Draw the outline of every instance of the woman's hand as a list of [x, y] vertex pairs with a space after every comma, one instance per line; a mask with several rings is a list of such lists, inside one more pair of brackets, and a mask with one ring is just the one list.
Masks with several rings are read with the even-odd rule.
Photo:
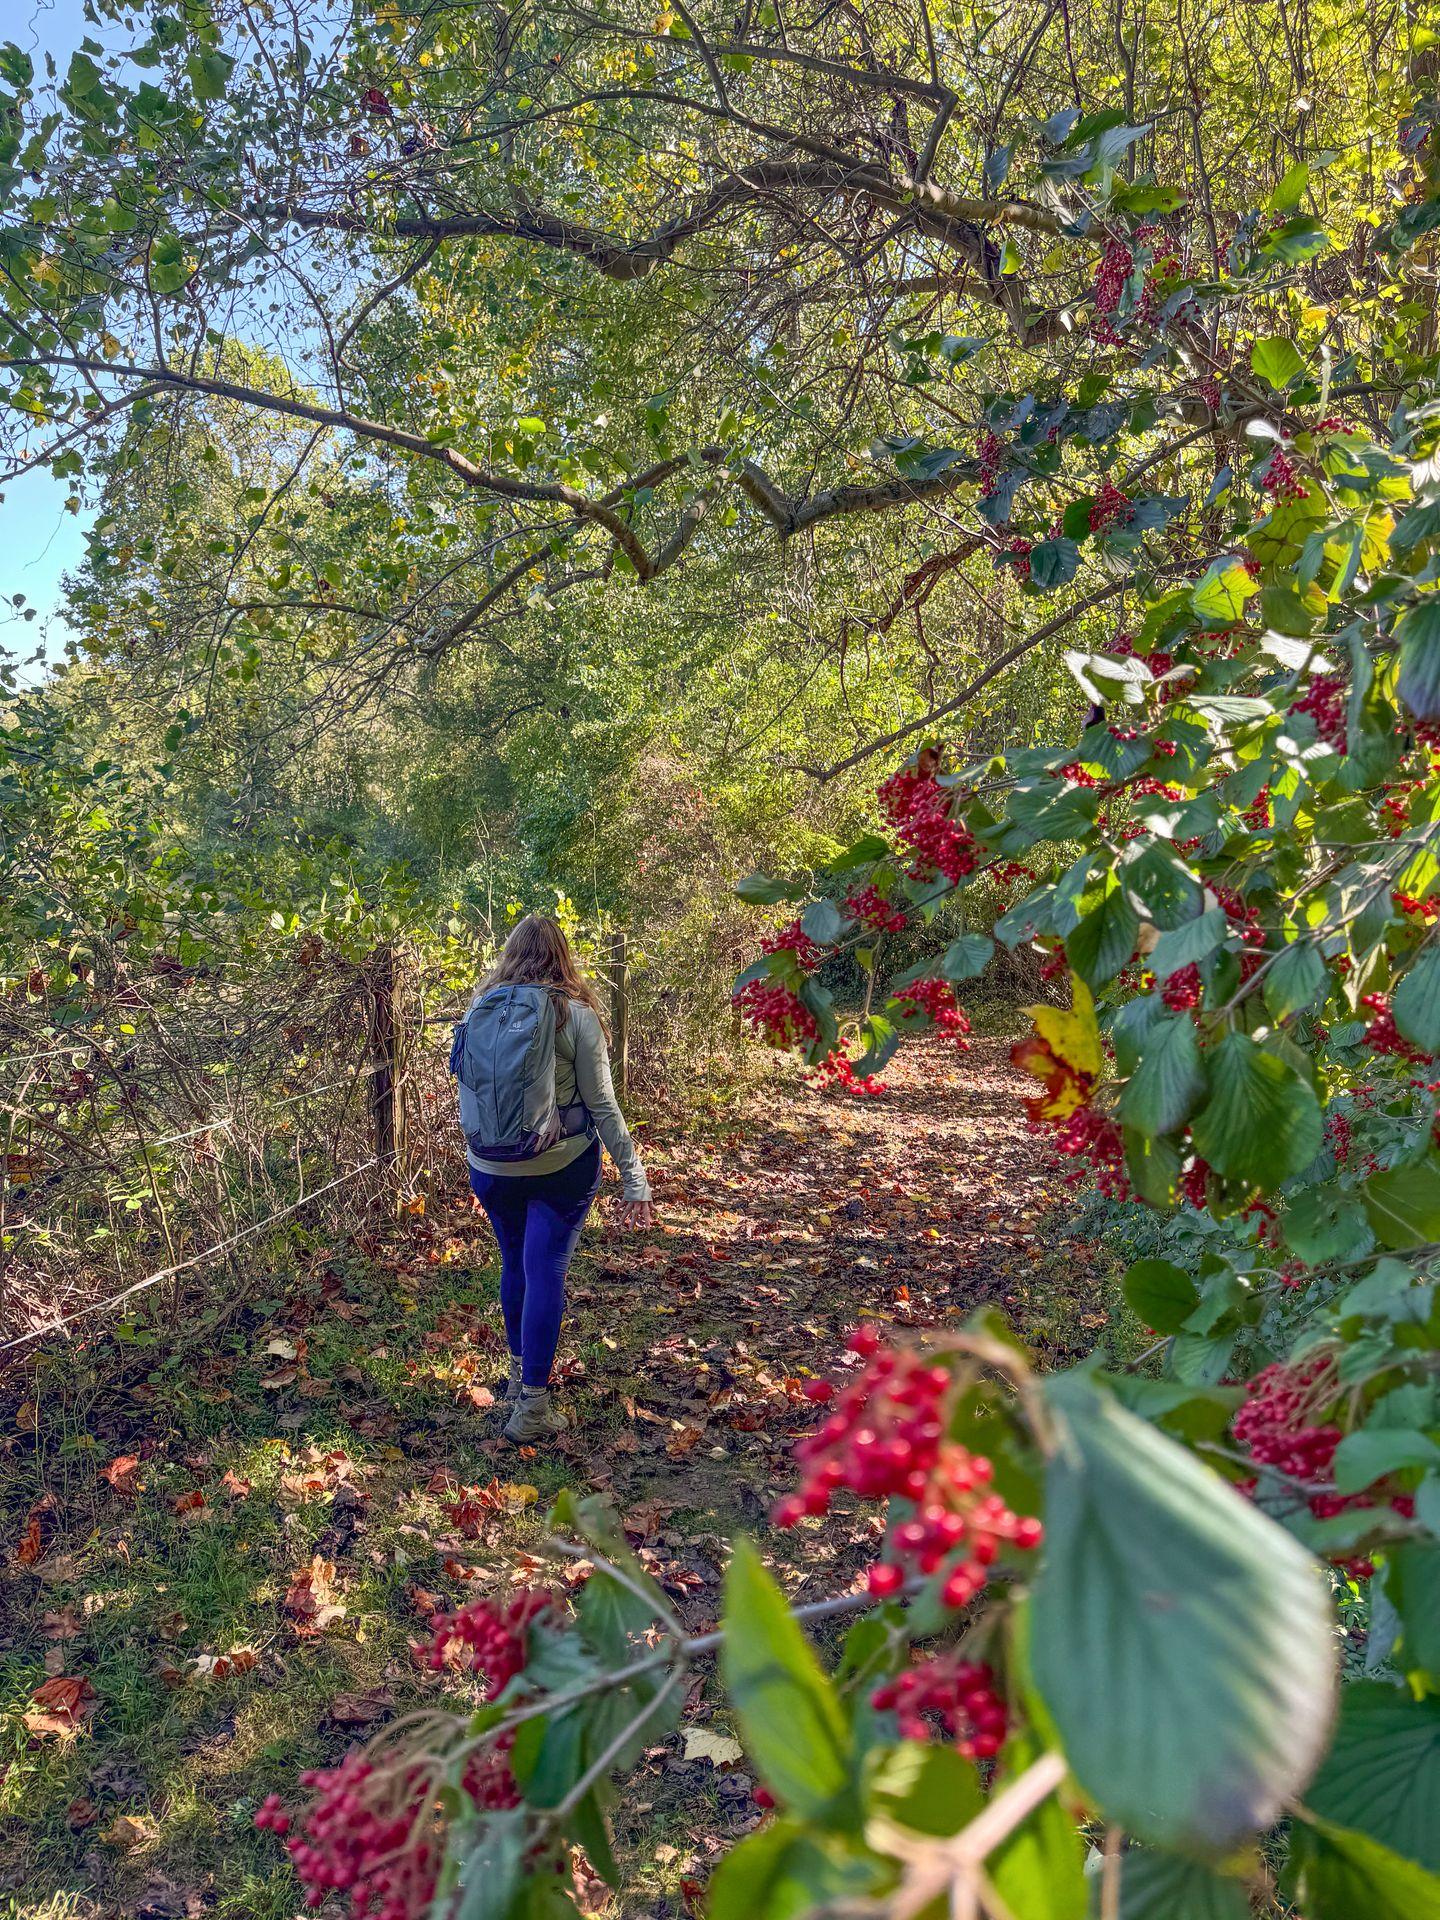
[[654, 1206], [650, 1200], [644, 1201], [623, 1201], [618, 1208], [618, 1219], [621, 1226], [628, 1229], [641, 1230], [650, 1228], [654, 1221]]

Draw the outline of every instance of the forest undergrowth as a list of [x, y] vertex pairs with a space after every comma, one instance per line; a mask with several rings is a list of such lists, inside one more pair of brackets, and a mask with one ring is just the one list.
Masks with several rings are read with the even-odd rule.
[[[3, 1404], [3, 1635], [0, 1639], [0, 1805], [12, 1835], [0, 1907], [7, 1920], [151, 1920], [202, 1913], [286, 1920], [302, 1902], [279, 1846], [251, 1826], [259, 1802], [404, 1712], [468, 1684], [423, 1672], [412, 1653], [435, 1609], [532, 1583], [581, 1581], [584, 1563], [547, 1557], [545, 1513], [562, 1486], [608, 1494], [637, 1553], [693, 1633], [716, 1624], [729, 1539], [749, 1531], [797, 1603], [848, 1590], [874, 1555], [876, 1519], [855, 1510], [784, 1535], [768, 1526], [773, 1499], [792, 1484], [791, 1443], [816, 1420], [803, 1383], [832, 1366], [846, 1328], [863, 1318], [894, 1329], [949, 1325], [993, 1301], [1051, 1368], [1087, 1354], [1118, 1320], [1114, 1282], [1063, 1177], [1027, 1131], [1005, 1040], [982, 1037], [964, 1054], [934, 1037], [892, 1063], [889, 1099], [820, 1096], [795, 1079], [746, 1092], [701, 1120], [657, 1117], [640, 1133], [661, 1209], [655, 1233], [626, 1236], [598, 1208], [576, 1261], [559, 1374], [578, 1428], [551, 1450], [516, 1449], [498, 1434], [503, 1354], [492, 1243], [455, 1160], [423, 1210], [326, 1244], [298, 1245], [290, 1285], [230, 1305], [171, 1340], [45, 1347], [16, 1372]], [[694, 1907], [713, 1862], [762, 1817], [711, 1677], [692, 1679], [680, 1730], [645, 1753], [616, 1836], [632, 1867], [623, 1905], [596, 1880], [591, 1912], [675, 1916]]]

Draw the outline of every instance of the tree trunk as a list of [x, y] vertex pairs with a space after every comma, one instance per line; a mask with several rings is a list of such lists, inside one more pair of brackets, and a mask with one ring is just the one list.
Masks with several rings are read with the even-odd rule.
[[371, 1080], [370, 1098], [375, 1154], [380, 1166], [393, 1166], [397, 1158], [402, 1130], [398, 1033], [395, 1004], [396, 968], [394, 949], [387, 945], [375, 950], [369, 980]]
[[628, 940], [624, 929], [617, 929], [611, 934], [608, 964], [612, 1034], [611, 1048], [613, 1077], [619, 1094], [623, 1099], [628, 1089], [629, 1014], [628, 969]]

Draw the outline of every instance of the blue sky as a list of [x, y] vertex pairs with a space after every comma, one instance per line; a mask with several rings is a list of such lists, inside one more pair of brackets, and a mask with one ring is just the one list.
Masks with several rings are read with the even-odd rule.
[[[64, 509], [68, 489], [45, 472], [34, 472], [4, 488], [0, 506], [0, 591], [7, 595], [23, 594], [40, 612], [36, 622], [22, 625], [7, 618], [7, 610], [0, 607], [0, 649], [28, 655], [60, 601], [60, 576], [79, 562], [84, 550], [85, 521]], [[51, 54], [62, 73], [83, 37], [95, 31], [83, 19], [83, 0], [17, 0], [0, 8], [0, 39], [11, 39], [30, 53], [41, 76], [44, 54]], [[50, 651], [65, 637], [63, 622], [55, 620]]]

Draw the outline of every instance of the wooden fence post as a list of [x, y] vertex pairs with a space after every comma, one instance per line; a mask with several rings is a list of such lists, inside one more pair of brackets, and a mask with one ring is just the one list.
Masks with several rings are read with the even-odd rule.
[[612, 1034], [612, 1072], [619, 1094], [623, 1099], [628, 1089], [629, 1007], [628, 980], [628, 937], [622, 928], [611, 933], [608, 961]]
[[395, 1164], [402, 1128], [398, 1038], [395, 1003], [396, 973], [394, 948], [386, 944], [376, 949], [370, 973], [370, 1027], [371, 1081], [370, 1098], [376, 1159], [383, 1167]]

